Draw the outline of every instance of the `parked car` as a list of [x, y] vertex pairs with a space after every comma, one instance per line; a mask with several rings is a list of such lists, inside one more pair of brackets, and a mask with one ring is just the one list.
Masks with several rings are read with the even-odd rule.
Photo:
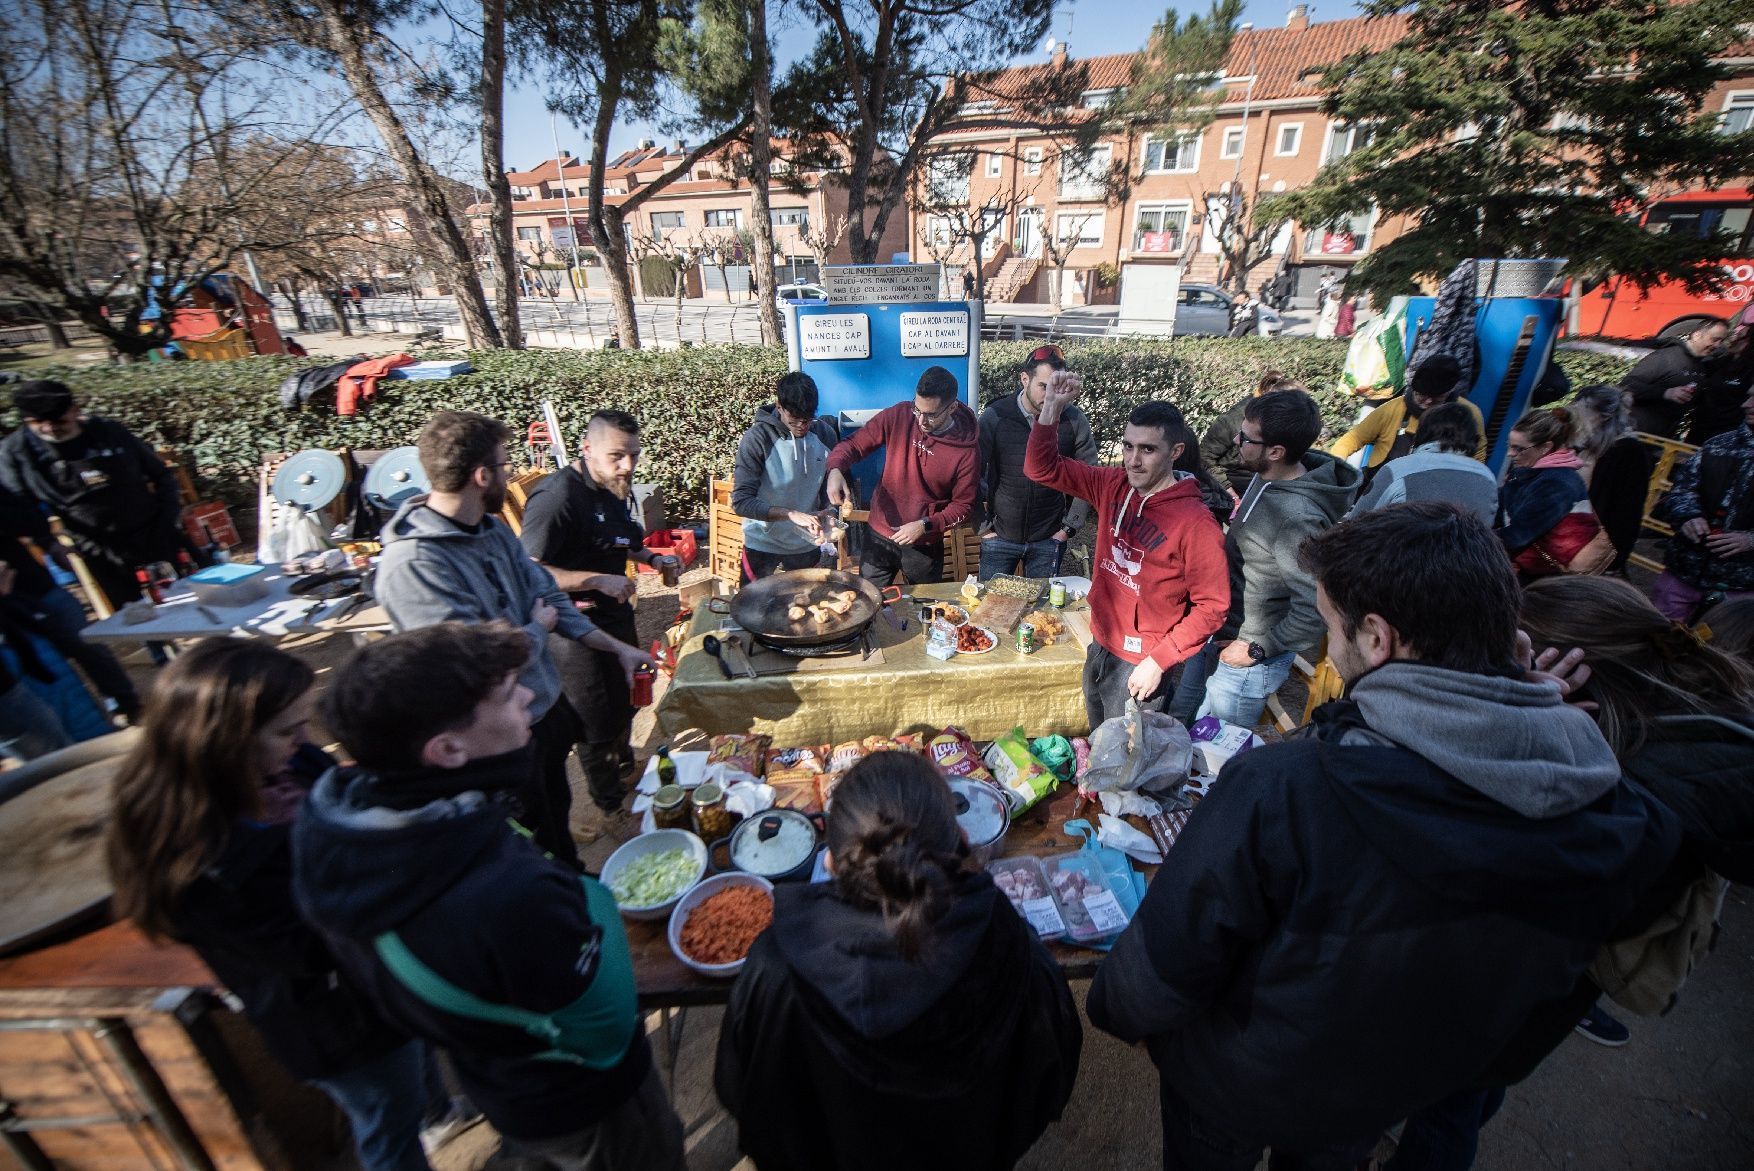
[[[1180, 289], [1174, 324], [1174, 334], [1178, 336], [1226, 336], [1230, 333], [1231, 310], [1235, 295], [1213, 284], [1182, 284]], [[1256, 333], [1260, 336], [1276, 336], [1284, 330], [1284, 323], [1278, 312], [1257, 301], [1258, 309]]]
[[782, 309], [789, 303], [798, 303], [826, 301], [826, 292], [818, 285], [806, 283], [794, 283], [779, 286], [776, 291], [776, 304]]

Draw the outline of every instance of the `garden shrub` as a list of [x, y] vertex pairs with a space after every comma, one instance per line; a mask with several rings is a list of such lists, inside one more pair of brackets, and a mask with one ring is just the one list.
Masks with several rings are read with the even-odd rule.
[[[569, 441], [595, 408], [625, 409], [642, 420], [645, 456], [640, 475], [661, 485], [672, 517], [703, 516], [711, 478], [728, 475], [739, 437], [786, 367], [784, 351], [744, 345], [695, 347], [683, 350], [485, 351], [470, 355], [476, 372], [440, 382], [383, 381], [377, 398], [351, 419], [336, 416], [329, 395], [296, 412], [281, 408], [275, 392], [288, 373], [332, 359], [252, 358], [227, 362], [176, 362], [43, 371], [36, 376], [59, 378], [74, 388], [86, 410], [123, 422], [150, 442], [185, 452], [205, 493], [253, 508], [257, 469], [264, 453], [312, 448], [379, 450], [411, 443], [430, 414], [444, 408], [471, 409], [502, 419], [515, 431], [513, 462], [527, 462], [521, 441], [529, 424], [540, 419], [540, 400], [551, 397]], [[1266, 368], [1278, 369], [1315, 390], [1332, 436], [1350, 424], [1359, 402], [1335, 390], [1347, 342], [1304, 338], [1104, 338], [1064, 342], [1069, 360], [1086, 378], [1085, 405], [1100, 443], [1117, 440], [1131, 407], [1147, 398], [1165, 398], [1179, 405], [1196, 434], [1252, 387]], [[1017, 365], [1037, 343], [989, 341], [981, 347], [981, 403], [1015, 390]], [[1629, 364], [1595, 354], [1562, 352], [1559, 360], [1576, 386], [1619, 378]], [[912, 388], [897, 387], [898, 402]]]

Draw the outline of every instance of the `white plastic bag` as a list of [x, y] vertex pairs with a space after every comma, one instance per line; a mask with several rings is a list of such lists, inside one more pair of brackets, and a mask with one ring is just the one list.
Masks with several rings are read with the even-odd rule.
[[1098, 841], [1104, 846], [1120, 850], [1135, 860], [1154, 865], [1163, 862], [1163, 856], [1150, 836], [1138, 830], [1116, 817], [1104, 813], [1099, 816]]

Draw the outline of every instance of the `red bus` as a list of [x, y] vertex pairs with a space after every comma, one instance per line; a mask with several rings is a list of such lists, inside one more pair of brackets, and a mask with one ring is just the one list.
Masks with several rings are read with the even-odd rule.
[[1754, 293], [1754, 191], [1744, 187], [1685, 193], [1663, 198], [1646, 210], [1642, 222], [1648, 230], [1720, 238], [1723, 242], [1722, 260], [1728, 283], [1708, 294], [1692, 294], [1679, 282], [1662, 281], [1645, 290], [1619, 276], [1585, 287], [1576, 302], [1568, 333], [1575, 337], [1596, 336], [1631, 339], [1684, 336], [1702, 317], [1730, 318], [1746, 308]]

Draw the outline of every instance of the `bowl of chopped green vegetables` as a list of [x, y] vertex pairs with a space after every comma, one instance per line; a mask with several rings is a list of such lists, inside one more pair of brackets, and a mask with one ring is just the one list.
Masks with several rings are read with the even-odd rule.
[[691, 832], [677, 829], [664, 829], [644, 834], [625, 843], [609, 856], [601, 871], [600, 882], [609, 889], [624, 917], [639, 920], [661, 920], [667, 917], [685, 893], [700, 881], [707, 869], [708, 855], [704, 841]]

